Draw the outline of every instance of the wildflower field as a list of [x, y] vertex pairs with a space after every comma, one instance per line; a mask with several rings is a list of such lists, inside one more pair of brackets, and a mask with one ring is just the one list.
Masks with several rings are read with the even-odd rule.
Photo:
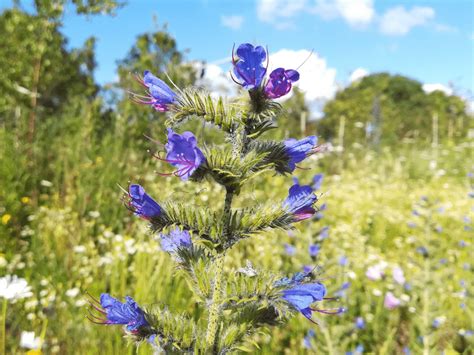
[[[322, 107], [322, 117], [313, 120], [303, 92], [298, 86], [306, 73], [299, 68], [273, 66], [271, 52], [263, 45], [243, 43], [229, 47], [231, 71], [227, 78], [236, 92], [228, 96], [216, 93], [196, 63], [187, 62], [166, 28], [140, 35], [126, 57], [118, 62], [116, 83], [102, 86], [94, 82], [94, 39], [79, 49], [69, 50], [61, 30], [62, 7], [35, 3], [35, 14], [16, 7], [0, 12], [0, 30], [10, 35], [0, 37], [0, 58], [29, 57], [23, 61], [0, 61], [0, 141], [0, 354], [137, 354], [182, 353], [211, 354], [242, 353], [267, 354], [474, 354], [474, 164], [473, 117], [461, 96], [436, 90], [428, 93], [417, 80], [387, 73], [367, 75], [339, 89]], [[110, 13], [121, 6], [115, 0], [100, 0], [94, 5], [76, 5], [78, 14]]]
[[[472, 351], [472, 220], [473, 216], [472, 177], [467, 175], [472, 161], [472, 146], [439, 147], [436, 161], [432, 150], [419, 151], [407, 146], [396, 152], [388, 150], [377, 153], [361, 147], [342, 153], [328, 153], [318, 159], [310, 159], [297, 177], [310, 183], [315, 173], [324, 173], [324, 179], [320, 189], [322, 201], [327, 207], [319, 218], [305, 221], [289, 232], [264, 233], [254, 240], [243, 241], [229, 256], [228, 272], [246, 266], [246, 260], [252, 260], [254, 268], [267, 268], [277, 273], [291, 274], [308, 265], [314, 267], [333, 295], [338, 297], [337, 304], [348, 310], [337, 316], [319, 315], [316, 326], [301, 316], [294, 318], [287, 327], [272, 329], [253, 338], [258, 353], [318, 353], [339, 354], [362, 347], [369, 353], [386, 354], [407, 352], [426, 353]], [[208, 206], [211, 200], [225, 192], [203, 184], [195, 186], [151, 173], [142, 175], [136, 167], [147, 167], [149, 172], [158, 167], [149, 159], [143, 161], [131, 152], [126, 156], [84, 156], [66, 173], [76, 177], [76, 183], [67, 183], [68, 178], [41, 180], [40, 206], [34, 205], [31, 196], [16, 193], [15, 188], [4, 189], [14, 211], [3, 211], [2, 230], [7, 247], [1, 259], [2, 273], [19, 275], [27, 279], [31, 289], [31, 296], [8, 305], [6, 344], [11, 353], [21, 352], [20, 335], [22, 331], [34, 331], [50, 353], [135, 353], [135, 347], [126, 345], [121, 333], [111, 327], [101, 327], [87, 321], [87, 292], [97, 295], [105, 290], [115, 295], [131, 295], [144, 306], [156, 301], [193, 314], [195, 304], [187, 285], [176, 273], [169, 255], [160, 250], [159, 243], [140, 220], [135, 219], [120, 202], [121, 193], [116, 184], [126, 184], [131, 176], [146, 184], [150, 193], [165, 199], [171, 195], [188, 200], [197, 205]], [[240, 204], [259, 204], [264, 198], [279, 199], [284, 197], [290, 177], [277, 177], [270, 175], [261, 177], [237, 199]], [[3, 173], [18, 174], [18, 159], [7, 160], [10, 154], [2, 154]], [[321, 245], [312, 258], [308, 249], [311, 244]], [[91, 196], [89, 181], [99, 182]], [[142, 345], [138, 353], [149, 353], [150, 349]], [[80, 142], [70, 150], [82, 151]], [[10, 184], [18, 184], [19, 180], [11, 179]]]

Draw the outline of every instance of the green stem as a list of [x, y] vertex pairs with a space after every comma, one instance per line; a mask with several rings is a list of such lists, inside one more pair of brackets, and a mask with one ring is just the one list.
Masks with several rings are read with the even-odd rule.
[[[220, 317], [221, 307], [222, 282], [225, 254], [225, 250], [218, 254], [215, 260], [215, 272], [213, 290], [211, 303], [209, 312], [208, 323], [206, 334], [206, 343], [207, 349], [212, 349], [217, 341], [216, 337], [218, 329], [218, 322]], [[227, 189], [224, 205], [223, 218], [224, 221], [223, 240], [227, 239], [229, 232], [229, 226], [231, 214], [231, 206], [234, 194], [232, 190]]]
[[5, 297], [3, 300], [2, 311], [1, 330], [1, 335], [0, 340], [1, 338], [0, 349], [0, 354], [6, 354], [5, 350], [6, 348], [6, 324], [7, 304], [7, 300]]
[[324, 338], [326, 342], [327, 347], [327, 351], [328, 355], [334, 355], [335, 353], [334, 348], [330, 334], [328, 330], [327, 325], [324, 325], [320, 327], [322, 328]]
[[206, 345], [208, 349], [212, 349], [216, 341], [216, 337], [218, 328], [218, 321], [220, 317], [221, 295], [223, 268], [224, 264], [225, 254], [219, 254], [215, 261], [216, 273], [214, 279], [214, 286], [211, 304], [209, 312], [208, 324], [206, 334]]

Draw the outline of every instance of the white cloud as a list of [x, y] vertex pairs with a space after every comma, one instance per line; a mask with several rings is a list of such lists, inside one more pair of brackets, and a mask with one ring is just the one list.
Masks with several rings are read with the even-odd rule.
[[360, 27], [368, 24], [373, 20], [375, 13], [373, 5], [373, 0], [316, 0], [316, 5], [310, 10], [319, 15], [325, 19], [343, 18], [348, 24], [354, 27]]
[[[297, 69], [300, 74], [300, 80], [293, 85], [297, 87], [304, 93], [306, 101], [315, 116], [319, 116], [321, 110], [324, 103], [329, 99], [333, 98], [338, 88], [336, 81], [336, 69], [328, 67], [326, 60], [318, 55], [307, 50], [293, 50], [283, 49], [270, 54], [270, 64], [268, 72], [269, 74], [274, 68], [283, 67], [287, 69]], [[292, 96], [290, 95], [285, 95], [283, 100]]]
[[430, 93], [434, 91], [439, 91], [443, 92], [447, 95], [453, 95], [454, 92], [453, 89], [443, 84], [439, 83], [425, 83], [427, 84], [423, 84], [422, 88], [426, 93]]
[[237, 30], [240, 29], [244, 21], [244, 17], [242, 16], [236, 15], [232, 15], [228, 16], [222, 15], [221, 18], [221, 24], [225, 27], [229, 28], [233, 30]]
[[433, 8], [429, 7], [424, 7], [414, 6], [411, 10], [407, 10], [402, 6], [397, 6], [387, 10], [380, 19], [380, 29], [382, 33], [390, 35], [396, 35], [400, 36], [406, 34], [414, 27], [423, 25], [435, 17], [435, 12]]
[[294, 16], [303, 10], [306, 4], [307, 0], [259, 0], [257, 3], [257, 15], [260, 20], [264, 22], [277, 24], [279, 22], [279, 18], [290, 18]]
[[350, 26], [357, 27], [369, 24], [374, 17], [375, 13], [373, 5], [373, 0], [315, 0], [315, 3], [307, 0], [258, 0], [257, 5], [257, 16], [261, 21], [272, 24], [276, 27], [281, 29], [291, 27], [292, 24], [291, 19], [304, 12], [314, 14], [328, 20], [332, 19], [341, 18], [345, 20]]
[[198, 73], [203, 73], [203, 76], [197, 80], [196, 85], [206, 88], [210, 92], [212, 96], [235, 96], [237, 93], [237, 86], [231, 79], [228, 73], [223, 70], [220, 64], [229, 63], [230, 59], [226, 58], [226, 61], [221, 61], [214, 63], [194, 62], [193, 64], [196, 69]]
[[350, 74], [349, 81], [351, 83], [359, 80], [368, 75], [369, 75], [369, 71], [363, 68], [357, 68]]

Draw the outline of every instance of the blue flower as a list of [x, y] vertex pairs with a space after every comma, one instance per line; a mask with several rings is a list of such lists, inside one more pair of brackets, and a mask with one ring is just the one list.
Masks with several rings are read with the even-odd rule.
[[296, 249], [293, 245], [289, 244], [285, 244], [285, 253], [290, 256], [292, 256], [296, 254]]
[[327, 205], [328, 204], [324, 203], [318, 208], [318, 210], [314, 216], [313, 219], [317, 221], [321, 220], [324, 216], [324, 215], [323, 211], [327, 209]]
[[129, 186], [129, 195], [130, 199], [129, 203], [130, 209], [134, 211], [135, 215], [139, 216], [145, 219], [149, 219], [161, 215], [161, 208], [158, 203], [149, 196], [145, 191], [143, 187], [137, 184], [133, 184]]
[[161, 234], [161, 246], [163, 250], [169, 253], [175, 253], [178, 249], [183, 248], [190, 248], [192, 245], [191, 237], [188, 231], [179, 229], [180, 228], [176, 228], [168, 234]]
[[264, 48], [260, 46], [255, 47], [251, 44], [245, 43], [238, 46], [236, 53], [238, 58], [234, 58], [234, 53], [232, 54], [233, 72], [239, 82], [235, 81], [246, 90], [251, 90], [259, 87], [267, 71], [263, 64], [267, 58], [267, 54]]
[[357, 317], [355, 323], [356, 328], [361, 330], [365, 328], [365, 321], [363, 317]]
[[348, 262], [348, 260], [346, 256], [341, 256], [339, 259], [339, 264], [342, 266], [347, 266]]
[[145, 313], [130, 296], [125, 296], [125, 302], [121, 302], [104, 292], [100, 297], [100, 302], [93, 298], [90, 304], [92, 308], [101, 314], [101, 318], [96, 316], [90, 312], [89, 316], [91, 321], [98, 324], [117, 325], [126, 325], [126, 330], [132, 333], [138, 333], [141, 327], [148, 327], [149, 325], [145, 317]]
[[307, 333], [303, 340], [303, 347], [307, 349], [311, 349], [313, 348], [311, 342], [311, 337], [312, 339], [315, 335], [315, 331], [312, 329], [310, 329]]
[[323, 300], [326, 293], [326, 289], [324, 285], [320, 283], [309, 283], [305, 284], [297, 285], [289, 289], [283, 290], [283, 299], [289, 303], [306, 317], [306, 318], [311, 319], [312, 313], [315, 310], [310, 307], [313, 303], [318, 302]]
[[309, 251], [309, 253], [312, 258], [316, 257], [319, 253], [320, 249], [320, 245], [316, 244], [311, 244], [308, 249]]
[[179, 177], [185, 182], [205, 160], [205, 158], [202, 152], [197, 146], [197, 141], [193, 133], [187, 131], [182, 134], [179, 134], [168, 128], [168, 141], [165, 147], [167, 151], [166, 161], [179, 169], [174, 174]]
[[323, 181], [324, 175], [322, 174], [315, 174], [313, 178], [313, 182], [312, 187], [314, 191], [316, 191], [320, 189]]
[[338, 297], [345, 297], [346, 293], [346, 291], [351, 285], [351, 283], [349, 282], [344, 282], [339, 290], [335, 292], [335, 295]]
[[322, 228], [319, 233], [319, 238], [320, 240], [324, 240], [328, 238], [329, 236], [329, 228], [330, 227], [326, 226]]
[[303, 161], [306, 157], [312, 153], [317, 143], [317, 136], [310, 136], [300, 140], [292, 139], [285, 140], [284, 144], [286, 148], [285, 151], [288, 157], [288, 165], [291, 172], [295, 171], [296, 163]]
[[309, 218], [316, 212], [312, 205], [317, 201], [317, 197], [313, 192], [310, 186], [301, 186], [295, 183], [289, 190], [289, 194], [285, 201], [284, 201], [283, 205], [288, 211], [288, 212], [293, 214], [297, 222]]
[[297, 285], [304, 281], [305, 278], [312, 272], [313, 268], [312, 268], [307, 272], [298, 272], [294, 274], [291, 278], [285, 277], [273, 283], [275, 287], [284, 286], [288, 286]]
[[156, 111], [164, 112], [168, 110], [168, 105], [174, 103], [177, 97], [176, 93], [172, 91], [168, 85], [163, 81], [152, 74], [149, 70], [144, 71], [144, 75], [143, 79], [137, 78], [140, 83], [147, 88], [148, 92], [147, 96], [140, 95], [132, 93], [132, 99], [138, 103], [151, 105]]
[[271, 99], [275, 99], [283, 96], [287, 94], [291, 89], [293, 83], [299, 80], [299, 73], [295, 70], [286, 70], [283, 68], [277, 68], [270, 73], [269, 78], [264, 90], [266, 96]]

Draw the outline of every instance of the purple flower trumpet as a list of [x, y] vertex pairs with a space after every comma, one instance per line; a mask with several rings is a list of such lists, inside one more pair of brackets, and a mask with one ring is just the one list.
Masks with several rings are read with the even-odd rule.
[[145, 219], [150, 219], [160, 215], [162, 211], [160, 205], [152, 198], [146, 193], [143, 187], [137, 184], [133, 184], [129, 186], [129, 197], [130, 199], [128, 203], [129, 208], [138, 216]]
[[316, 136], [310, 136], [300, 140], [292, 139], [288, 139], [284, 141], [286, 155], [288, 156], [288, 165], [291, 172], [295, 171], [296, 164], [304, 160], [308, 156], [316, 152], [317, 138]]
[[193, 133], [187, 131], [182, 134], [179, 134], [168, 128], [168, 142], [165, 146], [167, 153], [165, 160], [159, 156], [155, 156], [157, 159], [166, 161], [178, 169], [173, 174], [179, 177], [184, 181], [188, 180], [189, 178], [202, 163], [206, 160], [204, 155], [197, 145], [197, 141]]
[[312, 322], [315, 323], [311, 318], [313, 312], [317, 312], [325, 314], [338, 314], [344, 312], [344, 308], [340, 308], [333, 310], [328, 310], [312, 308], [312, 304], [328, 299], [324, 297], [326, 294], [326, 288], [322, 283], [316, 283], [300, 284], [288, 289], [284, 290], [282, 298], [290, 304]]
[[252, 44], [246, 43], [239, 45], [236, 52], [237, 58], [235, 56], [232, 50], [232, 56], [233, 72], [236, 78], [237, 79], [232, 78], [237, 84], [242, 86], [245, 90], [252, 90], [258, 88], [261, 84], [266, 73], [267, 69], [263, 64], [267, 58], [267, 54], [265, 50], [262, 46], [257, 46], [255, 47]]
[[168, 105], [173, 104], [176, 100], [177, 95], [165, 82], [153, 75], [150, 71], [145, 70], [143, 79], [137, 76], [137, 80], [145, 87], [147, 88], [147, 95], [141, 95], [133, 93], [131, 95], [133, 101], [137, 103], [142, 104], [150, 105], [156, 110], [162, 112], [168, 111]]
[[169, 253], [176, 253], [178, 249], [183, 248], [187, 249], [192, 247], [191, 237], [188, 231], [179, 229], [180, 228], [176, 228], [168, 234], [161, 234], [161, 246], [163, 250]]
[[149, 324], [145, 317], [145, 313], [130, 296], [126, 296], [123, 303], [106, 293], [100, 295], [100, 301], [91, 296], [90, 304], [91, 308], [87, 317], [92, 322], [97, 324], [114, 325], [125, 325], [126, 331], [135, 334], [139, 332], [141, 327], [148, 327]]
[[315, 214], [316, 210], [312, 206], [317, 200], [317, 198], [310, 186], [300, 186], [299, 184], [295, 184], [290, 188], [288, 198], [284, 201], [283, 205], [288, 211], [294, 215], [296, 221], [300, 221], [309, 218]]
[[297, 71], [292, 69], [286, 70], [283, 68], [277, 68], [270, 73], [269, 78], [264, 90], [265, 94], [268, 98], [273, 99], [279, 98], [285, 95], [290, 92], [293, 83], [299, 80], [300, 75]]

